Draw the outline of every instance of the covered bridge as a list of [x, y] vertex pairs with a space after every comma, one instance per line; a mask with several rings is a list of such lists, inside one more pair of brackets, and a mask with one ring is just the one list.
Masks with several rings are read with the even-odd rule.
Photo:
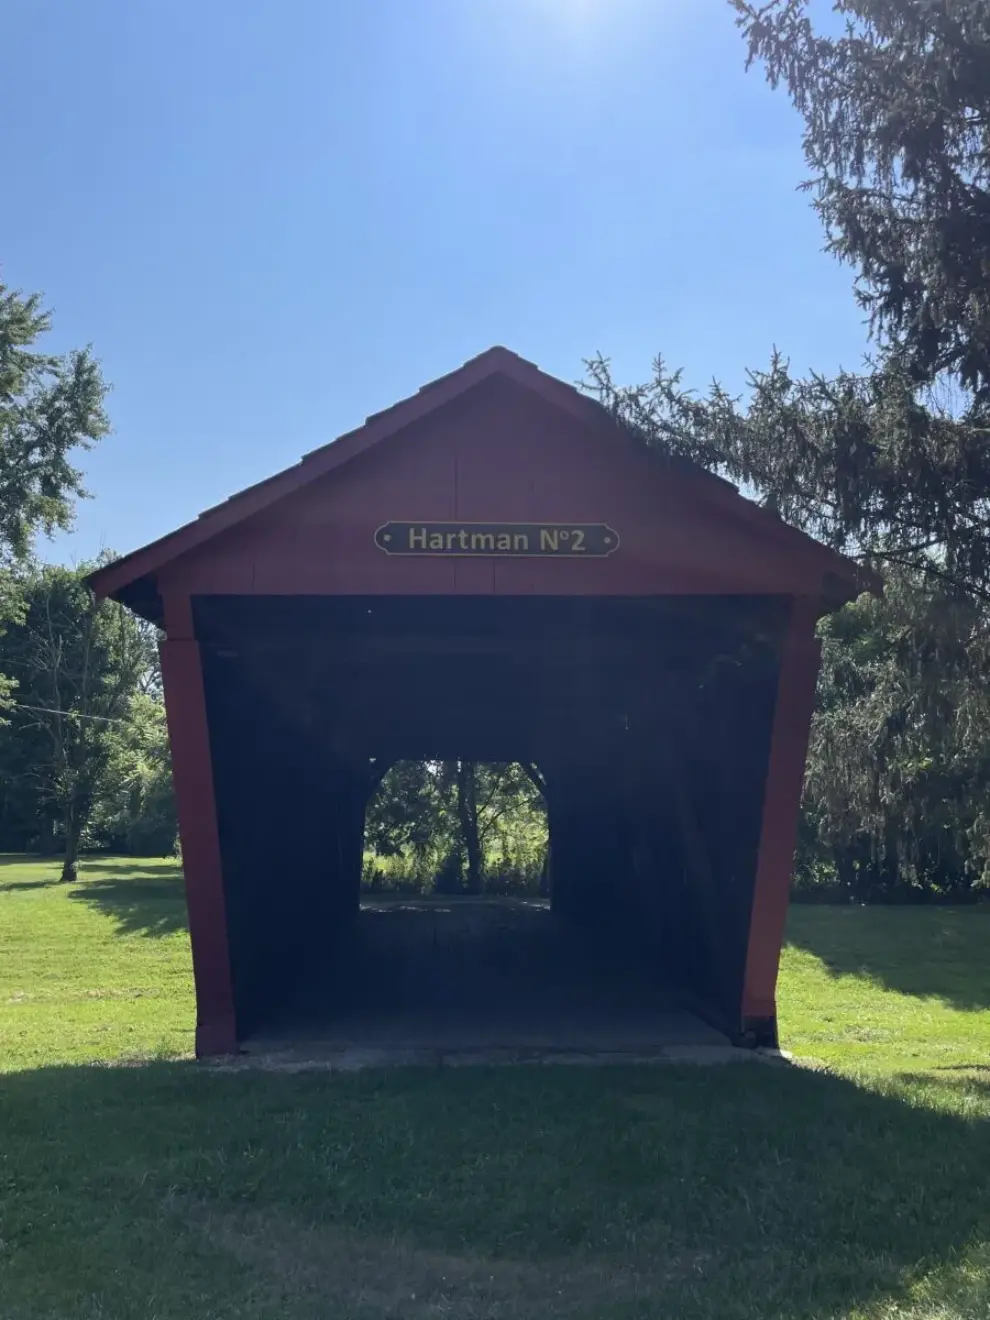
[[384, 768], [399, 759], [517, 760], [538, 765], [546, 787], [555, 914], [590, 940], [619, 930], [670, 993], [739, 1043], [776, 1042], [775, 994], [819, 656], [815, 622], [871, 585], [857, 566], [763, 510], [716, 476], [666, 460], [619, 427], [597, 403], [503, 348], [493, 348], [282, 472], [201, 515], [196, 521], [96, 572], [93, 587], [159, 625], [197, 995], [197, 1051], [230, 1052], [259, 1028], [290, 982], [344, 951], [358, 911], [366, 803]]

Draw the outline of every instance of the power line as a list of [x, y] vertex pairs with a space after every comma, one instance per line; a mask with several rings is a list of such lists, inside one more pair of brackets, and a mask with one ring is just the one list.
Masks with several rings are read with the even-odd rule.
[[125, 717], [106, 717], [74, 711], [67, 711], [54, 708], [43, 708], [19, 702], [7, 702], [5, 706], [32, 712], [69, 717], [109, 723], [129, 723]]

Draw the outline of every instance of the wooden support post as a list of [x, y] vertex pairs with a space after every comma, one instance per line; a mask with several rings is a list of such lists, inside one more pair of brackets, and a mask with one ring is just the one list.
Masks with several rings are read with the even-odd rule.
[[221, 865], [221, 859], [200, 649], [191, 636], [163, 640], [160, 650], [186, 892], [197, 1004], [196, 1049], [197, 1057], [232, 1052], [236, 1049], [236, 1025]]
[[816, 602], [808, 598], [794, 599], [781, 659], [768, 763], [742, 998], [742, 1031], [761, 1045], [777, 1045], [775, 989], [784, 936], [810, 727], [813, 714], [821, 649], [815, 635]]

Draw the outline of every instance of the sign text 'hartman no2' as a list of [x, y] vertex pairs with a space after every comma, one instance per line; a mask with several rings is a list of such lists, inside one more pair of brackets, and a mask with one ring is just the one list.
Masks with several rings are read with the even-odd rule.
[[375, 534], [375, 544], [387, 554], [413, 556], [602, 558], [612, 554], [619, 546], [619, 535], [605, 523], [481, 523], [443, 522], [400, 522], [390, 521], [378, 528]]

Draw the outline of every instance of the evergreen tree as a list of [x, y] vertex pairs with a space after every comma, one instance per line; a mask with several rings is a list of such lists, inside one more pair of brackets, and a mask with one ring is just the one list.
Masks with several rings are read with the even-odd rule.
[[771, 86], [784, 85], [805, 122], [804, 153], [811, 174], [806, 183], [825, 227], [829, 249], [856, 269], [858, 299], [869, 314], [881, 348], [894, 354], [916, 382], [929, 382], [946, 371], [983, 401], [990, 399], [990, 7], [985, 0], [835, 0], [832, 8], [842, 27], [834, 34], [812, 19], [809, 0], [733, 1], [752, 61], [762, 61]]

